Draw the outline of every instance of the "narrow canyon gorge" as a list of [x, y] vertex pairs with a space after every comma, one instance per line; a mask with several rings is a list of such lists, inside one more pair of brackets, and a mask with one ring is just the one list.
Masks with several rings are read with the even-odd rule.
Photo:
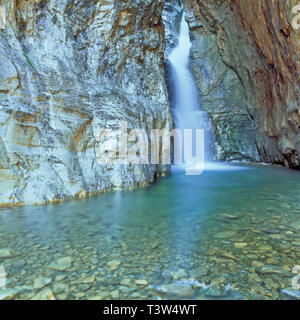
[[[113, 311], [113, 300], [150, 300], [168, 303], [162, 300], [184, 300], [180, 305], [199, 300], [300, 300], [300, 70], [300, 3], [295, 0], [0, 0], [0, 300], [110, 300], [97, 305], [97, 317], [101, 316], [100, 307], [107, 303]], [[146, 307], [141, 314], [148, 316]]]
[[6, 28], [0, 31], [0, 133], [0, 206], [53, 202], [76, 197], [81, 198], [106, 190], [134, 188], [154, 182], [159, 176], [169, 174], [169, 165], [101, 165], [96, 161], [98, 142], [96, 133], [99, 128], [117, 128], [119, 120], [127, 121], [130, 128], [144, 128], [149, 133], [151, 128], [173, 128], [172, 109], [172, 91], [167, 57], [178, 41], [179, 26], [184, 6], [192, 40], [190, 64], [199, 94], [201, 107], [209, 116], [215, 135], [216, 159], [223, 161], [260, 162], [300, 168], [299, 83], [300, 32], [292, 28], [292, 9], [297, 0], [282, 1], [254, 0], [249, 1], [235, 0], [214, 1], [187, 0], [185, 4], [180, 0], [130, 1], [109, 1], [1, 0], [0, 4], [6, 11]]

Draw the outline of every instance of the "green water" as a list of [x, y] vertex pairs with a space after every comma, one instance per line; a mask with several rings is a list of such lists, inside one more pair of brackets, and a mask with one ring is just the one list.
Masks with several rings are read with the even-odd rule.
[[[4, 266], [7, 274], [7, 287], [15, 290], [13, 299], [52, 297], [59, 299], [183, 299], [285, 299], [293, 297], [283, 292], [284, 288], [296, 296], [300, 291], [290, 289], [295, 275], [291, 270], [300, 263], [300, 173], [292, 170], [262, 166], [230, 167], [234, 170], [205, 171], [201, 176], [185, 176], [183, 172], [176, 171], [169, 177], [150, 187], [124, 193], [120, 192], [103, 194], [92, 199], [68, 202], [59, 205], [8, 209], [0, 210], [0, 248], [11, 248], [11, 257], [0, 258], [0, 265]], [[66, 256], [68, 261], [60, 270], [51, 270], [51, 264]]]

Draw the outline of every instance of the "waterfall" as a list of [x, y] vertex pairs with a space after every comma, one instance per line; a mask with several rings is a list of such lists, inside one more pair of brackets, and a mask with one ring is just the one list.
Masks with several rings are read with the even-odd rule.
[[[210, 162], [213, 158], [211, 148], [213, 141], [213, 136], [212, 131], [208, 117], [206, 113], [200, 109], [200, 101], [197, 89], [191, 72], [189, 68], [189, 59], [191, 46], [191, 42], [189, 34], [189, 27], [185, 19], [185, 15], [183, 14], [180, 27], [179, 41], [177, 47], [173, 49], [168, 58], [172, 68], [172, 80], [174, 88], [174, 98], [173, 115], [176, 128], [180, 130], [183, 133], [185, 129], [193, 129], [193, 141], [189, 142], [185, 141], [185, 148], [187, 143], [192, 143], [191, 147], [195, 154], [196, 144], [196, 129], [204, 129], [204, 158], [205, 162]], [[185, 165], [191, 165], [185, 158], [184, 159]]]

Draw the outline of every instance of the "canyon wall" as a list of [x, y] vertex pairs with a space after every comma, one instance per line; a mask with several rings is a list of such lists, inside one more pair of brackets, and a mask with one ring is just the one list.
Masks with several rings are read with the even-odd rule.
[[[145, 128], [149, 134], [151, 128], [173, 127], [165, 83], [164, 58], [177, 43], [178, 29], [182, 11], [181, 0], [130, 1], [96, 0], [0, 0], [0, 6], [5, 9], [6, 26], [0, 30], [0, 206], [41, 203], [91, 195], [105, 190], [126, 189], [152, 183], [156, 178], [169, 172], [169, 166], [153, 165], [100, 165], [97, 160], [97, 152], [103, 143], [96, 138], [101, 128], [118, 129], [119, 120], [126, 120], [130, 128]], [[201, 98], [201, 106], [209, 114], [214, 128], [218, 155], [221, 160], [256, 161], [282, 164], [296, 168], [300, 166], [299, 74], [300, 32], [291, 27], [292, 9], [297, 0], [218, 0], [186, 0], [186, 15], [192, 37], [191, 66]], [[167, 84], [171, 76], [167, 74]]]
[[184, 9], [184, 7], [181, 0], [165, 0], [164, 8], [162, 14], [165, 33], [165, 40], [166, 44], [165, 55], [165, 76], [168, 93], [169, 100], [172, 113], [174, 112], [175, 101], [174, 82], [173, 83], [174, 77], [172, 67], [168, 59], [168, 56], [177, 45], [179, 40], [180, 24], [181, 20]]
[[0, 0], [0, 5], [6, 9], [6, 28], [0, 30], [0, 202], [2, 206], [42, 203], [85, 196], [106, 190], [117, 189], [126, 189], [152, 183], [156, 178], [169, 172], [169, 166], [147, 165], [102, 165], [97, 162], [97, 151], [102, 143], [96, 138], [100, 129], [118, 129], [119, 120], [128, 121], [128, 128], [141, 128], [145, 129], [171, 127], [172, 123], [165, 85], [163, 65], [165, 47], [164, 34], [161, 14], [164, 4], [163, 0], [133, 1], [117, 0]]
[[166, 45], [165, 56], [166, 60], [172, 50], [177, 46], [178, 42], [178, 38], [180, 30], [180, 25], [181, 19], [184, 9], [182, 0], [165, 0], [164, 9], [163, 7], [162, 16], [164, 25]]
[[291, 25], [293, 17], [292, 8], [298, 2], [294, 0], [246, 0], [186, 0], [186, 18], [190, 26], [192, 42], [191, 65], [201, 97], [201, 107], [207, 111], [213, 123], [219, 158], [222, 160], [257, 161], [280, 164], [295, 168], [300, 168], [300, 75], [299, 71], [300, 43], [300, 30], [294, 30]]

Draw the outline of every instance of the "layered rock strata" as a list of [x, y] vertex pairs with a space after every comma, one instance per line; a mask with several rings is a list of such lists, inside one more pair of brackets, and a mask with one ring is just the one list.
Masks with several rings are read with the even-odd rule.
[[5, 8], [6, 22], [5, 29], [0, 30], [0, 200], [1, 206], [41, 203], [85, 196], [106, 190], [117, 189], [126, 189], [151, 183], [160, 175], [169, 173], [169, 166], [155, 165], [100, 165], [97, 160], [97, 151], [101, 145], [96, 136], [101, 128], [118, 129], [119, 120], [128, 121], [128, 129], [139, 128], [145, 129], [149, 133], [152, 128], [159, 129], [172, 126], [165, 84], [163, 66], [165, 46], [162, 18], [163, 1], [159, 0], [150, 1], [100, 0], [1, 0], [0, 5]]
[[294, 168], [300, 168], [300, 75], [299, 71], [300, 55], [300, 30], [293, 29], [292, 24], [294, 16], [292, 12], [293, 6], [297, 4], [297, 0], [277, 0], [273, 1], [265, 0], [225, 0], [221, 1], [203, 0], [186, 0], [186, 15], [190, 27], [192, 40], [191, 65], [200, 94], [202, 108], [207, 111], [213, 124], [218, 152], [218, 156], [221, 160], [254, 161], [281, 164]]

